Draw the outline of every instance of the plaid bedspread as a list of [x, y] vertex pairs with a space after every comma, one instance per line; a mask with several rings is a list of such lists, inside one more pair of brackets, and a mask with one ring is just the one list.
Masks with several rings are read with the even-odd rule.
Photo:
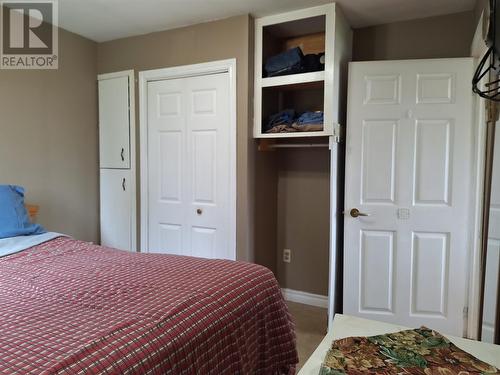
[[59, 238], [16, 254], [0, 258], [0, 374], [293, 374], [297, 357], [293, 325], [273, 274], [265, 268], [247, 263], [153, 254], [135, 254], [106, 248], [66, 238]]

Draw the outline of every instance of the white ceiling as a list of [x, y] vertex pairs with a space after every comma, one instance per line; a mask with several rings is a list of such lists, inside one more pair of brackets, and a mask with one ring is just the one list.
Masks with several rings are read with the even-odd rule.
[[[63, 28], [99, 42], [163, 30], [249, 13], [257, 17], [332, 2], [328, 0], [59, 0], [59, 25]], [[476, 0], [337, 0], [351, 24], [354, 28], [465, 11], [473, 9]]]

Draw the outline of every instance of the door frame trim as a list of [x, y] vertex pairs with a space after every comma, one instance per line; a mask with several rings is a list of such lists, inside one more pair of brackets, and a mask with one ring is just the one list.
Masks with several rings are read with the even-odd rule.
[[139, 101], [140, 123], [140, 206], [141, 216], [140, 220], [141, 226], [140, 230], [141, 238], [141, 252], [149, 252], [148, 235], [149, 224], [148, 221], [149, 212], [148, 201], [148, 147], [147, 136], [148, 132], [147, 111], [147, 86], [149, 82], [155, 81], [225, 73], [229, 73], [230, 129], [229, 137], [230, 141], [230, 197], [229, 202], [230, 208], [229, 229], [230, 259], [236, 260], [236, 193], [237, 177], [236, 164], [237, 152], [236, 148], [237, 144], [236, 94], [236, 58], [228, 59], [196, 64], [149, 70], [139, 72]]
[[[466, 338], [477, 340], [478, 336], [479, 321], [483, 318], [480, 316], [481, 274], [481, 247], [482, 237], [481, 233], [482, 225], [483, 192], [484, 184], [486, 141], [485, 101], [476, 96], [473, 122], [476, 126], [474, 135], [475, 139], [474, 171], [474, 193], [472, 210], [473, 216], [472, 221], [473, 227], [470, 244], [471, 252], [470, 260], [469, 281], [468, 305], [466, 322], [467, 326]], [[486, 53], [487, 47], [484, 42], [483, 29], [483, 20], [485, 16], [484, 10], [478, 22], [471, 46], [471, 56], [475, 59], [474, 66], [476, 70], [479, 59]]]
[[98, 81], [123, 77], [128, 77], [128, 83], [129, 91], [128, 95], [129, 101], [129, 136], [130, 178], [131, 182], [130, 187], [131, 213], [130, 223], [131, 229], [130, 241], [131, 245], [131, 251], [136, 252], [138, 243], [137, 242], [137, 179], [136, 170], [137, 166], [136, 161], [136, 116], [135, 107], [136, 103], [135, 92], [135, 73], [133, 69], [121, 71], [101, 74], [98, 75]]

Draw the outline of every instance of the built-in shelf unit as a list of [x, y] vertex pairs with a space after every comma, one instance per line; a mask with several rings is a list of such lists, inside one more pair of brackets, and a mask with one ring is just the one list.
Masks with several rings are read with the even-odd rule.
[[[352, 50], [352, 31], [336, 3], [259, 18], [255, 20], [255, 78], [253, 134], [260, 154], [255, 169], [257, 188], [256, 209], [266, 213], [265, 225], [255, 227], [261, 248], [275, 252], [277, 263], [270, 261], [272, 254], [260, 255], [268, 267], [276, 267], [277, 277], [283, 288], [289, 288], [289, 275], [300, 270], [303, 279], [315, 280], [317, 289], [296, 280], [290, 284], [300, 292], [328, 294], [329, 323], [340, 309], [340, 281], [342, 277], [338, 270], [341, 263], [341, 237], [343, 218], [342, 212], [343, 170], [344, 147], [341, 139], [347, 104], [347, 72]], [[275, 133], [268, 132], [268, 117], [288, 109], [295, 110], [295, 119], [302, 112], [324, 111], [322, 130]], [[304, 59], [316, 62], [294, 74], [268, 77], [264, 67], [269, 58], [299, 46], [304, 55], [315, 54]], [[281, 260], [284, 249], [293, 249], [294, 262], [283, 264]], [[325, 264], [328, 268], [328, 293], [323, 282]], [[317, 230], [304, 230], [298, 223], [311, 223]], [[323, 57], [324, 68], [317, 65], [319, 55]], [[315, 226], [327, 222], [327, 227]], [[296, 262], [304, 262], [298, 269]], [[322, 128], [318, 125], [307, 128]]]
[[[278, 138], [332, 136], [338, 131], [345, 101], [342, 94], [345, 90], [341, 82], [345, 81], [346, 69], [346, 61], [350, 59], [352, 38], [350, 28], [338, 7], [334, 3], [256, 19], [255, 32], [255, 72], [254, 115], [254, 138]], [[324, 54], [324, 70], [270, 77], [265, 77], [264, 63], [270, 57], [294, 47], [300, 47], [304, 54]], [[264, 130], [267, 119], [273, 114], [288, 108], [298, 111], [324, 111], [323, 131], [305, 132], [267, 133]]]

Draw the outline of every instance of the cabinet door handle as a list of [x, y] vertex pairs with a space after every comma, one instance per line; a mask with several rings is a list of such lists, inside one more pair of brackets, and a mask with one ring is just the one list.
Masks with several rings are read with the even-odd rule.
[[124, 161], [125, 161], [124, 154], [124, 148], [121, 148], [121, 155], [120, 153], [121, 157], [121, 160]]
[[122, 187], [123, 191], [126, 191], [126, 184], [125, 186], [126, 181], [125, 178], [123, 178], [122, 183]]

